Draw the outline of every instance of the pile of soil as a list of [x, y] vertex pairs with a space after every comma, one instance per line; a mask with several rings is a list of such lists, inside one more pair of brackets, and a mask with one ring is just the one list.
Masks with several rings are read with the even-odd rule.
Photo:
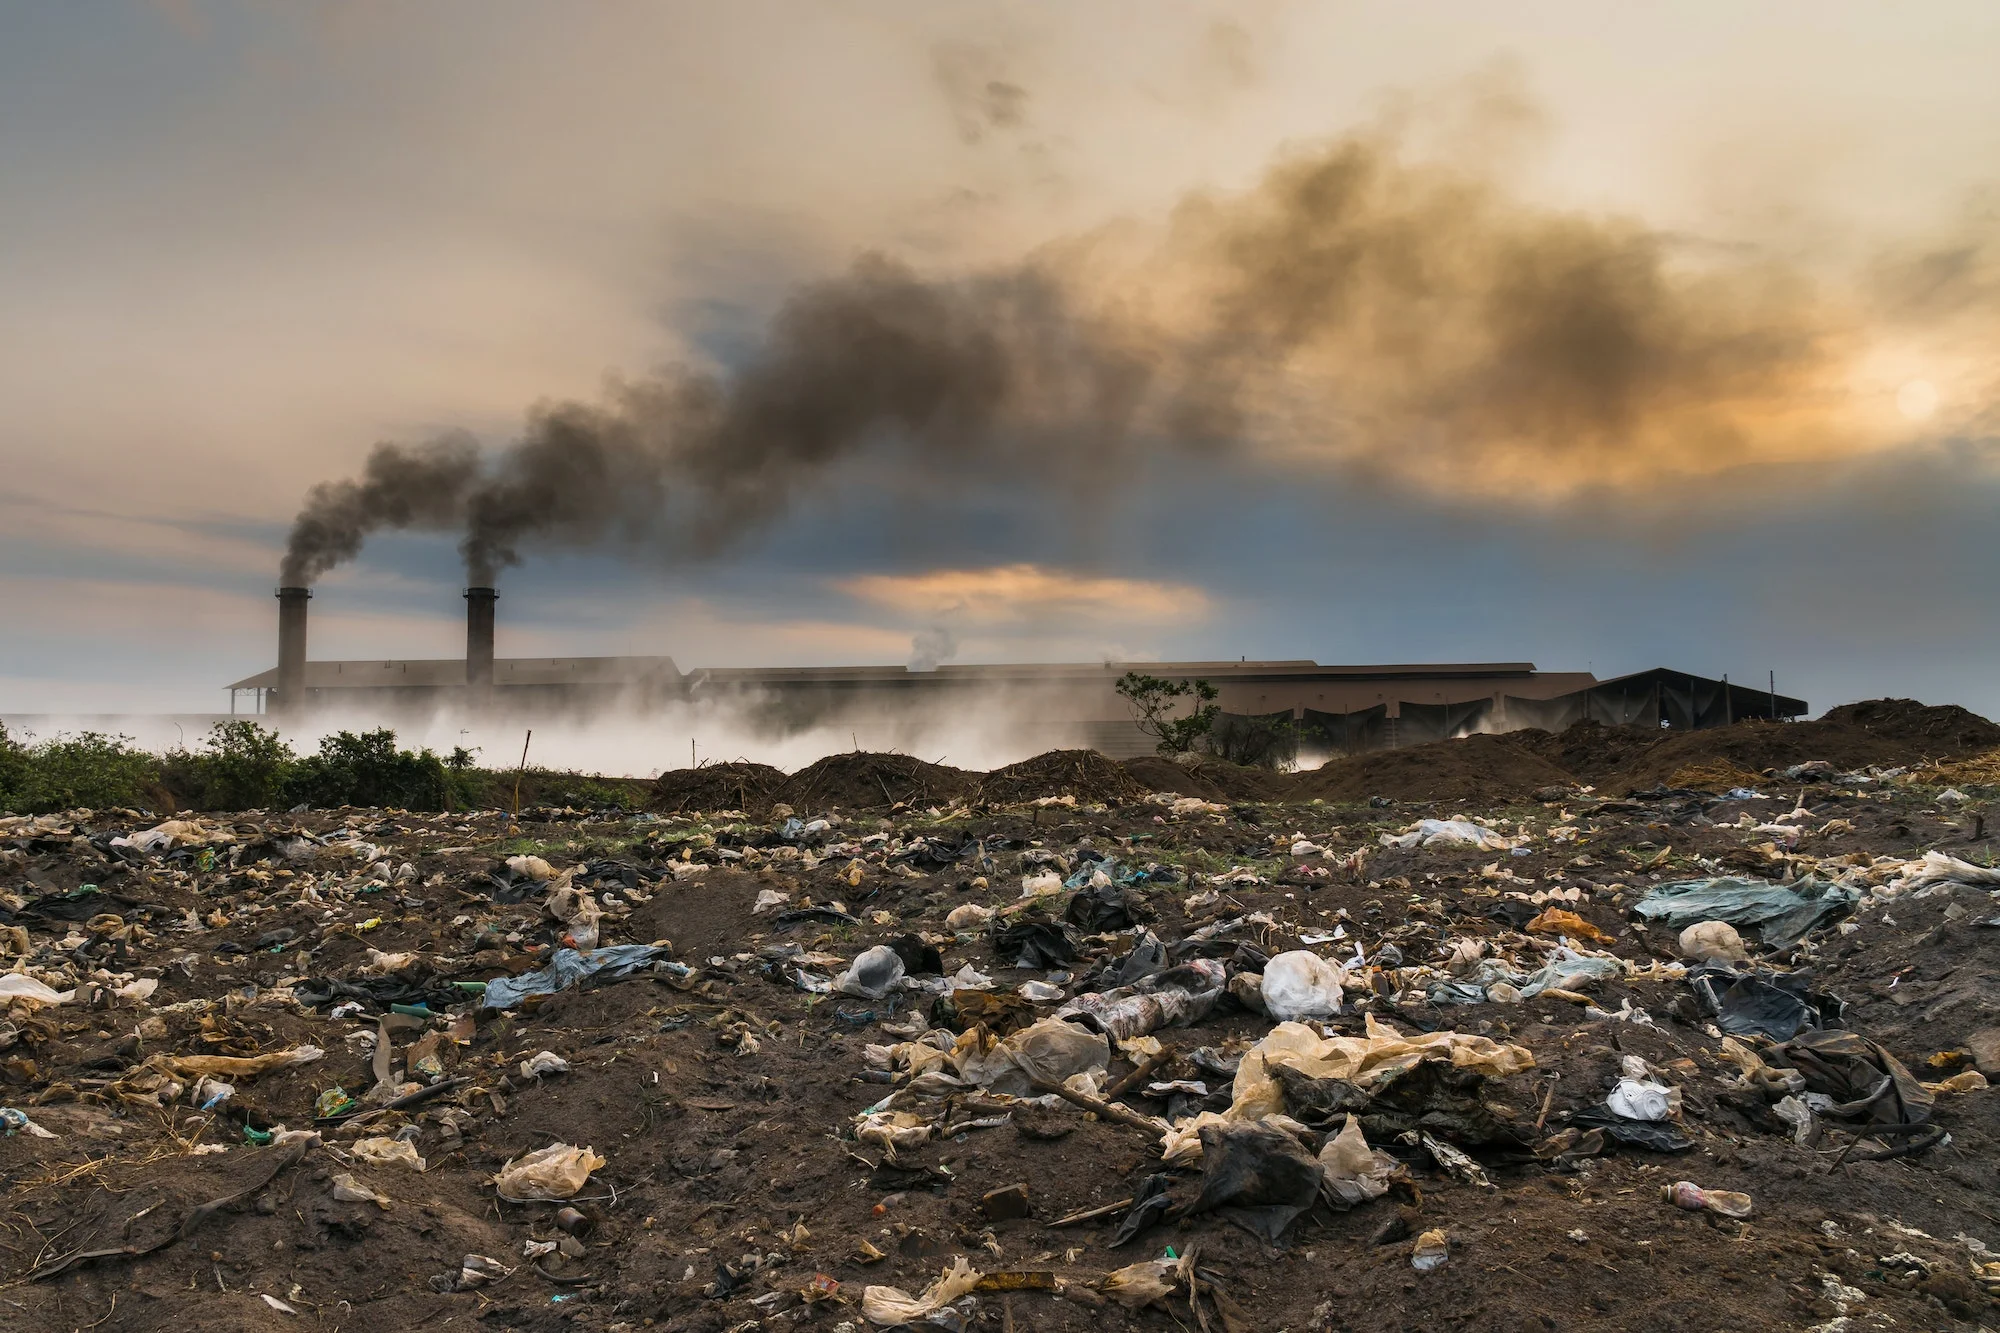
[[2000, 747], [2000, 726], [1958, 705], [1927, 706], [1910, 699], [1880, 699], [1842, 705], [1826, 712], [1820, 721], [1858, 727], [1889, 740], [1912, 747], [1926, 757], [1941, 755], [1961, 756]]
[[1123, 761], [1121, 767], [1152, 792], [1181, 794], [1212, 801], [1247, 802], [1280, 802], [1292, 799], [1300, 779], [1295, 775], [1261, 767], [1240, 765], [1209, 756], [1174, 761], [1157, 755]]
[[1624, 770], [1661, 741], [1657, 734], [1637, 727], [1609, 726], [1593, 720], [1579, 721], [1557, 734], [1535, 728], [1505, 733], [1506, 741], [1558, 767], [1582, 783], [1598, 784]]
[[772, 793], [773, 799], [802, 812], [821, 812], [832, 809], [882, 809], [904, 804], [928, 806], [942, 804], [971, 793], [977, 782], [974, 776], [951, 766], [929, 763], [904, 754], [857, 751], [827, 756], [790, 776]]
[[1300, 776], [1290, 799], [1308, 801], [1317, 798], [1337, 803], [1355, 803], [1379, 796], [1396, 800], [1438, 802], [1461, 801], [1500, 804], [1529, 800], [1537, 789], [1573, 783], [1571, 774], [1516, 744], [1507, 736], [1480, 734], [1332, 761], [1319, 770]]
[[659, 813], [683, 813], [725, 810], [743, 810], [770, 804], [771, 795], [785, 780], [785, 773], [773, 766], [738, 760], [663, 772], [656, 781], [648, 808]]
[[1195, 766], [1179, 762], [1162, 756], [1152, 755], [1121, 761], [1120, 765], [1132, 778], [1150, 791], [1157, 793], [1171, 793], [1214, 801], [1225, 801], [1229, 797], [1219, 784], [1197, 770]]
[[1125, 768], [1094, 749], [1054, 750], [992, 771], [979, 785], [979, 799], [991, 804], [1009, 804], [1045, 797], [1074, 796], [1080, 803], [1115, 804], [1143, 798], [1151, 790]]
[[1710, 770], [1722, 765], [1756, 775], [1816, 760], [1825, 760], [1841, 770], [1860, 770], [1872, 765], [1897, 766], [1919, 758], [1910, 745], [1841, 721], [1787, 723], [1752, 720], [1721, 728], [1672, 734], [1654, 742], [1608, 778], [1609, 784], [1636, 791], [1676, 783], [1676, 776], [1687, 770]]

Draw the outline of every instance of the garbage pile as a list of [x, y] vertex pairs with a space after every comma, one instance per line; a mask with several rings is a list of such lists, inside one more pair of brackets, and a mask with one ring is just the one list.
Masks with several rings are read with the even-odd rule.
[[1700, 1309], [1704, 1325], [1973, 1328], [2000, 1320], [2000, 1229], [1991, 1221], [2000, 1080], [2000, 870], [1983, 819], [1990, 789], [1835, 770], [1720, 792], [1668, 787], [1610, 798], [1572, 785], [1501, 805], [1226, 801], [1126, 784], [1072, 751], [983, 783], [912, 763], [891, 784], [850, 756], [783, 783], [734, 770], [715, 789], [793, 796], [752, 812], [442, 814], [342, 810], [156, 818], [126, 809], [0, 820], [1, 1298], [23, 1327], [470, 1322], [496, 1327], [917, 1329], [1635, 1327]]

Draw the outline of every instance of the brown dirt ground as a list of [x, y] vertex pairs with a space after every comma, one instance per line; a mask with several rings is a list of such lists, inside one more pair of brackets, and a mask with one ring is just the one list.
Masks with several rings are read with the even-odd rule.
[[[1057, 1216], [1121, 1199], [1160, 1165], [1151, 1135], [1059, 1108], [906, 1149], [894, 1164], [850, 1137], [851, 1118], [891, 1090], [861, 1077], [865, 1050], [910, 1004], [805, 995], [758, 962], [758, 948], [786, 942], [847, 957], [913, 929], [932, 933], [949, 972], [968, 962], [1010, 987], [1036, 975], [1003, 966], [989, 938], [943, 930], [942, 916], [964, 901], [1007, 906], [1032, 858], [1071, 857], [1082, 844], [1184, 877], [1134, 886], [1163, 940], [1251, 912], [1268, 917], [1236, 937], [1273, 954], [1339, 924], [1348, 937], [1324, 953], [1394, 944], [1412, 961], [1468, 939], [1517, 955], [1540, 947], [1490, 915], [1506, 889], [1475, 849], [1378, 847], [1411, 816], [1335, 801], [1175, 819], [1144, 803], [1103, 811], [905, 811], [892, 831], [973, 848], [959, 864], [918, 873], [869, 850], [857, 885], [845, 850], [809, 866], [761, 825], [687, 818], [554, 820], [337, 811], [235, 821], [241, 836], [348, 829], [415, 866], [416, 880], [349, 894], [356, 866], [332, 847], [285, 867], [109, 860], [87, 840], [147, 826], [111, 813], [83, 821], [83, 833], [0, 834], [5, 911], [88, 884], [135, 905], [126, 928], [81, 928], [25, 916], [34, 969], [103, 967], [159, 980], [147, 1002], [12, 1009], [0, 1057], [0, 1102], [25, 1109], [57, 1138], [0, 1137], [0, 1328], [132, 1330], [600, 1329], [606, 1332], [858, 1327], [861, 1288], [879, 1282], [918, 1291], [960, 1254], [981, 1270], [1053, 1272], [1082, 1288], [1073, 1300], [1034, 1291], [982, 1297], [973, 1328], [1167, 1332], [1198, 1327], [1184, 1300], [1138, 1312], [1081, 1303], [1108, 1269], [1193, 1246], [1256, 1329], [1316, 1333], [1462, 1328], [1534, 1333], [1895, 1327], [1966, 1332], [2000, 1326], [2000, 1305], [1970, 1279], [1961, 1233], [2000, 1247], [1993, 1195], [2000, 1154], [2000, 1089], [1939, 1099], [1951, 1143], [1917, 1157], [1866, 1161], [1845, 1131], [1806, 1148], [1733, 1089], [1714, 1034], [1675, 1013], [1686, 987], [1664, 979], [1603, 982], [1592, 1002], [1645, 1008], [1653, 1026], [1591, 1018], [1568, 999], [1442, 1008], [1385, 997], [1359, 1000], [1401, 1031], [1448, 1027], [1527, 1045], [1537, 1066], [1481, 1093], [1549, 1126], [1602, 1099], [1626, 1055], [1641, 1055], [1683, 1090], [1682, 1128], [1696, 1147], [1673, 1157], [1626, 1148], [1564, 1168], [1478, 1148], [1493, 1188], [1454, 1181], [1408, 1144], [1378, 1144], [1406, 1163], [1415, 1191], [1303, 1221], [1273, 1247], [1212, 1216], [1169, 1221], [1114, 1251], [1108, 1221], [1054, 1229]], [[426, 1106], [334, 1128], [302, 1160], [247, 1142], [246, 1127], [309, 1126], [318, 1093], [369, 1088], [368, 1016], [337, 1019], [284, 998], [299, 976], [355, 977], [372, 950], [419, 952], [437, 976], [473, 981], [531, 968], [554, 934], [535, 903], [496, 904], [487, 870], [528, 845], [561, 867], [619, 859], [657, 876], [669, 857], [709, 867], [605, 918], [609, 942], [667, 940], [692, 973], [565, 992], [507, 1015], [488, 1013], [441, 1053], [462, 1084]], [[1869, 908], [1804, 951], [1849, 1020], [1925, 1078], [1962, 1068], [1968, 1038], [2000, 1023], [1990, 892], [1963, 889]], [[1726, 865], [1786, 868], [1736, 816], [1780, 814], [1797, 793], [1779, 802], [1571, 802], [1568, 809], [1480, 810], [1578, 830], [1501, 861], [1522, 889], [1577, 888], [1574, 908], [1634, 963], [1671, 957], [1672, 937], [1628, 915], [1644, 886]], [[1806, 790], [1814, 830], [1799, 853], [1835, 862], [1940, 850], [1986, 864], [2000, 840], [1919, 783]], [[307, 1041], [325, 1049], [320, 1061], [234, 1081], [236, 1094], [213, 1111], [121, 1101], [111, 1082], [148, 1057], [284, 1050]], [[526, 1261], [523, 1242], [556, 1239], [555, 1205], [499, 1202], [489, 1178], [514, 1155], [557, 1141], [591, 1145], [606, 1160], [575, 1205], [593, 1223], [578, 1256]], [[1679, 1178], [1751, 1193], [1757, 1211], [1744, 1223], [1665, 1207], [1659, 1188]], [[1180, 1050], [1256, 1039], [1269, 1020], [1223, 1011], [1161, 1036]], [[846, 907], [861, 923], [778, 923], [752, 909], [764, 890]], [[353, 1159], [356, 1138], [403, 1131], [428, 1161], [425, 1173]], [[1367, 852], [1359, 872], [1321, 871], [1281, 854], [1294, 829], [1337, 853]], [[434, 1289], [470, 1253], [513, 1270], [477, 1291]], [[1017, 1181], [1029, 1187], [1030, 1217], [989, 1222], [980, 1195]], [[1446, 1231], [1451, 1262], [1430, 1275], [1410, 1268], [1410, 1232]], [[151, 1254], [98, 1257], [40, 1281], [28, 1275], [52, 1258], [159, 1241]], [[1428, 750], [1439, 788], [1473, 780], [1454, 758], [1486, 747]], [[773, 1255], [735, 1291], [713, 1292], [718, 1266]], [[570, 1073], [535, 1081], [517, 1065], [544, 1049], [570, 1061]], [[332, 1197], [344, 1172], [385, 1196], [387, 1209]], [[1108, 937], [1083, 940], [1078, 976], [1128, 945]], [[1527, 778], [1495, 750], [1496, 791], [1513, 794]], [[797, 1303], [817, 1274], [840, 1286], [830, 1302]], [[1913, 1253], [1929, 1271], [1905, 1276], [1883, 1256]], [[1213, 885], [1204, 877], [1235, 866], [1259, 882]], [[1175, 1198], [1192, 1198], [1197, 1173], [1172, 1171]], [[1157, 1115], [1164, 1103], [1128, 1092], [1128, 1108]]]

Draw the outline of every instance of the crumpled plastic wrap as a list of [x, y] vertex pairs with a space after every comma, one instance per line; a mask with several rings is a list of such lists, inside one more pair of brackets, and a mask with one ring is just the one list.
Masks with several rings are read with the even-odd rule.
[[971, 1268], [963, 1255], [955, 1257], [951, 1266], [925, 1289], [921, 1295], [913, 1296], [899, 1288], [871, 1284], [863, 1290], [861, 1310], [864, 1319], [873, 1324], [886, 1327], [917, 1322], [970, 1292], [983, 1275]]
[[589, 1148], [558, 1143], [529, 1153], [503, 1166], [493, 1179], [500, 1198], [512, 1202], [555, 1201], [573, 1198], [586, 1184], [591, 1173], [607, 1163]]

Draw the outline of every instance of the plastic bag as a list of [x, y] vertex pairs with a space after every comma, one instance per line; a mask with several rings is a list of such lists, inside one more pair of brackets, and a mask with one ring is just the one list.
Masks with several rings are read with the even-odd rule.
[[530, 996], [551, 994], [590, 979], [599, 982], [619, 980], [670, 956], [667, 949], [651, 945], [626, 944], [589, 950], [557, 949], [545, 968], [511, 977], [495, 978], [487, 983], [481, 1002], [483, 1009], [506, 1009]]
[[1402, 835], [1382, 835], [1379, 842], [1386, 847], [1416, 847], [1434, 843], [1475, 846], [1483, 850], [1506, 850], [1514, 845], [1511, 841], [1491, 829], [1465, 819], [1442, 820], [1424, 819]]
[[302, 1045], [288, 1050], [249, 1057], [236, 1057], [205, 1055], [159, 1057], [174, 1074], [185, 1077], [209, 1075], [228, 1077], [249, 1077], [280, 1068], [316, 1061], [324, 1057], [324, 1051], [317, 1046]]
[[967, 1049], [959, 1059], [959, 1073], [966, 1081], [999, 1093], [1020, 1096], [1038, 1095], [1037, 1083], [1061, 1084], [1076, 1074], [1108, 1071], [1111, 1047], [1106, 1037], [1051, 1017], [1015, 1032], [983, 1053]]
[[385, 1136], [358, 1139], [350, 1150], [356, 1159], [373, 1166], [400, 1165], [423, 1173], [428, 1165], [409, 1142]]
[[1650, 890], [1632, 909], [1642, 917], [1676, 928], [1704, 921], [1723, 921], [1742, 929], [1756, 929], [1762, 942], [1777, 949], [1793, 944], [1813, 929], [1847, 914], [1861, 895], [1854, 889], [1809, 878], [1785, 886], [1764, 881], [1726, 877], [1665, 883]]
[[1737, 930], [1726, 921], [1700, 921], [1685, 928], [1679, 936], [1678, 947], [1682, 956], [1696, 962], [1738, 964], [1748, 962], [1748, 952]]
[[1261, 994], [1267, 1014], [1281, 1022], [1292, 1022], [1303, 1019], [1331, 1017], [1341, 1012], [1342, 988], [1346, 973], [1340, 967], [1307, 950], [1292, 950], [1272, 957], [1264, 967]]
[[547, 915], [567, 926], [565, 942], [578, 949], [592, 949], [598, 944], [602, 910], [592, 893], [572, 886], [573, 870], [566, 870], [552, 886], [546, 904]]
[[1290, 1224], [1318, 1200], [1324, 1171], [1318, 1160], [1289, 1133], [1271, 1123], [1240, 1123], [1208, 1126], [1201, 1131], [1203, 1177], [1199, 1195], [1185, 1211], [1190, 1215], [1213, 1211], [1274, 1244]]
[[385, 1211], [389, 1210], [390, 1204], [388, 1200], [360, 1182], [350, 1173], [338, 1173], [331, 1177], [331, 1194], [335, 1200], [343, 1202], [372, 1202]]
[[1616, 1114], [1627, 1119], [1645, 1121], [1659, 1121], [1667, 1119], [1673, 1107], [1675, 1090], [1659, 1083], [1627, 1076], [1621, 1079], [1606, 1098], [1606, 1105]]
[[1368, 1014], [1364, 1037], [1321, 1037], [1300, 1023], [1280, 1023], [1243, 1057], [1236, 1072], [1229, 1119], [1259, 1119], [1285, 1111], [1283, 1089], [1269, 1069], [1270, 1064], [1287, 1063], [1313, 1078], [1339, 1078], [1365, 1088], [1398, 1076], [1427, 1059], [1441, 1059], [1492, 1077], [1503, 1077], [1536, 1067], [1533, 1054], [1523, 1046], [1499, 1043], [1487, 1038], [1445, 1030], [1406, 1038]]
[[591, 1173], [607, 1163], [589, 1148], [558, 1143], [529, 1153], [503, 1166], [493, 1179], [499, 1196], [510, 1202], [551, 1201], [571, 1199], [582, 1189]]
[[74, 992], [58, 992], [33, 977], [19, 972], [0, 974], [0, 1003], [19, 999], [41, 1004], [56, 1005], [64, 1003]]
[[1104, 1278], [1100, 1285], [1102, 1293], [1128, 1310], [1137, 1310], [1165, 1300], [1181, 1286], [1184, 1259], [1160, 1259], [1133, 1264], [1113, 1271]]
[[919, 1296], [914, 1297], [899, 1288], [871, 1285], [864, 1289], [861, 1310], [863, 1316], [868, 1322], [885, 1327], [920, 1322], [939, 1309], [967, 1294], [983, 1275], [971, 1268], [963, 1255], [954, 1258], [952, 1265]]
[[1342, 1131], [1330, 1138], [1322, 1148], [1318, 1159], [1324, 1171], [1322, 1193], [1332, 1206], [1346, 1210], [1381, 1196], [1388, 1191], [1388, 1181], [1399, 1165], [1392, 1156], [1369, 1147], [1358, 1116], [1348, 1113]]
[[993, 915], [992, 909], [976, 903], [964, 903], [952, 909], [945, 919], [946, 927], [954, 932], [975, 930], [987, 923]]
[[549, 862], [539, 856], [527, 855], [520, 855], [507, 858], [506, 863], [508, 870], [518, 877], [540, 882], [546, 882], [554, 878], [555, 872]]
[[905, 974], [905, 964], [895, 950], [886, 945], [876, 945], [864, 951], [854, 959], [848, 968], [834, 978], [834, 988], [838, 993], [880, 1000]]

